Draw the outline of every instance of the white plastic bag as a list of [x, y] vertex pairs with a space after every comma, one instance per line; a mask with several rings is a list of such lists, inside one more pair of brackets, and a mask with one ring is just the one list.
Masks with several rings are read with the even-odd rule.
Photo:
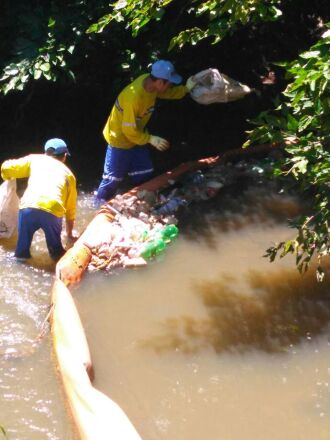
[[3, 182], [0, 186], [0, 238], [10, 238], [14, 232], [17, 226], [18, 218], [19, 202], [19, 198], [16, 192], [16, 179], [11, 179]]
[[254, 91], [247, 86], [219, 72], [217, 69], [209, 68], [198, 73], [193, 76], [193, 80], [197, 83], [190, 93], [191, 97], [197, 102], [205, 105], [217, 102], [225, 103], [243, 98], [247, 94]]

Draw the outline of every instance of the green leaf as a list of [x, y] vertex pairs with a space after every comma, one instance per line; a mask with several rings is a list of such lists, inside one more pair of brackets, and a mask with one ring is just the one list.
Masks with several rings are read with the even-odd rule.
[[298, 132], [302, 132], [303, 131], [313, 122], [314, 118], [313, 116], [309, 115], [304, 115], [306, 116], [302, 116], [298, 123]]
[[15, 67], [11, 68], [6, 68], [5, 71], [7, 75], [13, 76], [18, 74], [19, 73], [19, 69]]
[[37, 80], [41, 77], [42, 73], [42, 71], [38, 69], [39, 70], [34, 70], [33, 75], [34, 79]]
[[306, 159], [305, 159], [301, 160], [301, 161], [297, 163], [297, 166], [300, 172], [303, 174], [307, 172], [307, 168], [309, 161]]
[[71, 45], [67, 47], [67, 51], [71, 54], [73, 54], [73, 53], [75, 49], [75, 45]]
[[299, 121], [295, 119], [292, 115], [288, 114], [287, 124], [287, 128], [292, 131], [296, 131], [297, 130], [299, 125]]
[[43, 72], [49, 72], [51, 67], [50, 64], [51, 63], [46, 62], [48, 63], [44, 63], [40, 65], [40, 70]]
[[308, 51], [301, 54], [300, 53], [300, 57], [306, 59], [315, 58], [319, 58], [320, 54], [321, 53], [317, 50], [312, 51], [314, 50], [310, 51]]
[[50, 28], [54, 27], [56, 23], [55, 19], [54, 19], [51, 17], [50, 16], [48, 23], [48, 27]]
[[48, 80], [52, 80], [52, 75], [48, 72], [44, 71], [43, 73], [42, 71], [43, 76]]

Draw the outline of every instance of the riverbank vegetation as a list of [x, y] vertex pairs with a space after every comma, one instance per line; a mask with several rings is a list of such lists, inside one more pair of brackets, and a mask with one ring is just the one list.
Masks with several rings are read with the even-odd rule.
[[297, 229], [298, 233], [295, 238], [282, 242], [268, 249], [267, 254], [272, 262], [278, 254], [281, 258], [290, 253], [295, 254], [297, 266], [300, 272], [305, 272], [308, 268], [313, 256], [316, 255], [318, 261], [317, 276], [320, 281], [325, 275], [322, 266], [322, 258], [330, 255], [329, 225], [330, 203], [330, 155], [329, 151], [330, 141], [330, 68], [329, 64], [330, 50], [330, 29], [323, 34], [321, 39], [307, 51], [301, 53], [296, 60], [279, 64], [286, 69], [287, 76], [290, 81], [282, 96], [275, 110], [263, 112], [253, 122], [258, 126], [249, 133], [248, 145], [254, 142], [285, 143], [287, 156], [278, 163], [274, 171], [275, 176], [285, 177], [290, 184], [296, 186], [300, 193], [312, 199], [313, 203], [309, 214], [302, 216], [291, 222], [291, 226]]
[[[291, 225], [297, 232], [295, 238], [275, 245], [266, 251], [270, 261], [294, 252], [298, 269], [305, 272], [314, 256], [319, 262], [317, 273], [319, 281], [323, 279], [322, 259], [330, 254], [328, 227], [330, 193], [328, 183], [330, 164], [329, 152], [330, 108], [329, 28], [326, 23], [330, 20], [328, 2], [324, 0], [243, 0], [239, 2], [228, 0], [120, 0], [110, 3], [103, 0], [53, 0], [24, 2], [19, 0], [14, 2], [4, 1], [1, 7], [0, 40], [0, 129], [3, 142], [2, 160], [12, 151], [16, 155], [33, 150], [37, 151], [42, 140], [55, 134], [66, 138], [72, 146], [77, 171], [92, 178], [100, 175], [104, 152], [102, 127], [114, 99], [121, 88], [159, 57], [171, 59], [185, 78], [205, 68], [214, 67], [256, 89], [258, 93], [239, 102], [222, 105], [199, 106], [187, 99], [175, 106], [171, 103], [162, 104], [153, 121], [159, 133], [170, 137], [173, 152], [155, 159], [157, 171], [162, 171], [182, 161], [220, 153], [239, 146], [263, 143], [284, 143], [285, 156], [274, 168], [274, 176], [314, 200], [308, 215], [292, 221]], [[92, 150], [94, 167], [89, 163]]]

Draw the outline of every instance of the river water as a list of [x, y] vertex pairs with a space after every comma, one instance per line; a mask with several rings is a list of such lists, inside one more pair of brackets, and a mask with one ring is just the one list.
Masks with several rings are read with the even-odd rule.
[[[295, 216], [301, 209], [297, 201], [261, 185], [233, 191], [225, 191], [216, 198], [190, 209], [180, 220], [180, 234], [162, 255], [142, 269], [119, 271], [115, 273], [88, 273], [74, 292], [90, 346], [95, 369], [95, 386], [113, 398], [125, 411], [144, 439], [240, 440], [329, 439], [330, 382], [329, 349], [330, 296], [328, 283], [317, 284], [313, 270], [301, 277], [289, 257], [271, 264], [262, 255], [273, 242], [288, 238], [294, 233], [286, 225], [286, 218]], [[33, 267], [15, 263], [11, 256], [13, 243], [2, 243], [0, 337], [0, 424], [6, 428], [11, 440], [74, 439], [70, 419], [65, 410], [64, 398], [53, 361], [49, 333], [36, 342], [48, 310], [53, 265], [49, 259], [40, 235], [36, 243]], [[80, 194], [78, 229], [82, 230], [93, 214], [90, 194]]]
[[[66, 411], [61, 386], [57, 376], [52, 350], [48, 324], [45, 320], [49, 311], [50, 293], [55, 265], [48, 255], [43, 234], [36, 232], [31, 250], [33, 257], [28, 264], [17, 263], [13, 257], [16, 238], [1, 240], [0, 251], [1, 264], [0, 272], [0, 426], [5, 428], [10, 440], [73, 440], [74, 436], [70, 419]], [[79, 218], [77, 225], [78, 230], [82, 230], [93, 216], [91, 205], [91, 196], [81, 193], [78, 206]]]

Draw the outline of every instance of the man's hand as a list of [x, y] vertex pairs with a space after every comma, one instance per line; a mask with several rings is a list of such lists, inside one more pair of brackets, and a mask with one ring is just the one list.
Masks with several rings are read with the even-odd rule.
[[77, 240], [79, 238], [79, 234], [75, 231], [74, 231], [69, 235], [67, 235], [67, 239], [73, 241], [73, 242]]
[[193, 78], [193, 76], [190, 76], [187, 81], [186, 84], [186, 86], [189, 92], [195, 87], [197, 83]]
[[77, 240], [78, 239], [78, 235], [74, 234], [70, 234], [72, 235], [65, 235], [64, 237], [64, 241], [65, 245], [64, 246], [66, 250], [70, 249], [74, 244]]
[[169, 147], [169, 143], [167, 140], [160, 137], [151, 135], [149, 140], [150, 144], [160, 151], [164, 151], [168, 149]]

